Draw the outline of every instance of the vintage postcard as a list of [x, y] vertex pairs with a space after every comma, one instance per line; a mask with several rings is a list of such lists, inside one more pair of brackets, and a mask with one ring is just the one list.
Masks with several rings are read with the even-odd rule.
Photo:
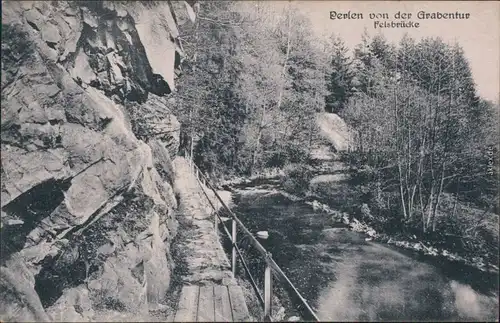
[[494, 1], [129, 1], [20, 1], [2, 1], [1, 118], [0, 321], [5, 322], [101, 322], [366, 321], [499, 321], [499, 250], [500, 2]]

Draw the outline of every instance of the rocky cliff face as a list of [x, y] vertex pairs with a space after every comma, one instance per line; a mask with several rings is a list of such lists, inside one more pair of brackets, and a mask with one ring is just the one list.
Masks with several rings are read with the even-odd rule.
[[192, 7], [186, 2], [108, 2], [104, 1], [50, 2], [9, 1], [2, 3], [1, 156], [1, 224], [0, 319], [22, 321], [138, 320], [147, 316], [150, 309], [162, 303], [168, 293], [172, 263], [169, 254], [169, 243], [176, 230], [174, 212], [177, 203], [172, 190], [171, 156], [177, 153], [179, 125], [165, 96], [173, 90], [176, 70], [182, 60], [182, 50], [178, 41], [178, 25], [194, 15]]

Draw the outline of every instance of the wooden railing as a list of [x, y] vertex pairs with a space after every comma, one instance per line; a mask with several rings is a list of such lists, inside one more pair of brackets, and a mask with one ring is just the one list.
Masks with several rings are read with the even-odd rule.
[[[231, 260], [231, 267], [233, 276], [236, 277], [237, 258], [240, 260], [260, 303], [263, 308], [265, 321], [271, 321], [272, 313], [272, 304], [273, 286], [272, 273], [273, 271], [280, 281], [285, 284], [294, 295], [302, 304], [304, 308], [304, 314], [314, 321], [319, 321], [318, 317], [302, 295], [292, 283], [283, 271], [272, 258], [272, 254], [267, 251], [225, 203], [217, 192], [216, 188], [211, 184], [206, 175], [202, 172], [185, 150], [185, 157], [189, 162], [200, 186], [202, 191], [209, 202], [215, 213], [214, 222], [215, 230], [218, 230], [219, 221], [222, 225], [226, 236], [230, 239], [232, 247]], [[264, 294], [263, 297], [252, 274], [237, 244], [237, 229], [239, 228], [250, 243], [264, 259], [266, 264], [264, 272]], [[222, 210], [228, 214], [232, 223], [231, 233], [218, 213], [219, 209], [214, 203], [205, 188], [210, 189], [221, 206]]]

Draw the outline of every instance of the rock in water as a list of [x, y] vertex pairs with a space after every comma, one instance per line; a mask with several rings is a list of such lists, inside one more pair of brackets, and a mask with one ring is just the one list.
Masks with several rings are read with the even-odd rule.
[[268, 231], [260, 231], [258, 232], [257, 233], [257, 237], [263, 239], [268, 239], [269, 235]]

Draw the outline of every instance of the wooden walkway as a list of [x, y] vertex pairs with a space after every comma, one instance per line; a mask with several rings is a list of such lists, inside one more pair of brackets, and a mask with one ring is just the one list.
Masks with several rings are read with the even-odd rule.
[[167, 320], [177, 322], [233, 322], [252, 321], [245, 300], [243, 291], [236, 281], [232, 274], [230, 264], [219, 240], [218, 234], [214, 227], [214, 211], [203, 192], [193, 171], [187, 160], [181, 157], [176, 157], [174, 163], [176, 190], [179, 196], [181, 214], [177, 217], [179, 226], [177, 247], [183, 260], [184, 269], [181, 277], [183, 284], [178, 305], [176, 310]]
[[[273, 272], [279, 276], [279, 280], [286, 283], [293, 291], [304, 307], [305, 315], [319, 322], [318, 316], [266, 250], [238, 218], [229, 208], [210, 181], [189, 157], [185, 158], [178, 156], [173, 160], [175, 176], [176, 189], [180, 202], [181, 215], [178, 219], [180, 225], [178, 246], [182, 251], [181, 256], [184, 260], [183, 286], [176, 312], [170, 316], [176, 322], [233, 322], [254, 321], [250, 315], [246, 305], [242, 288], [238, 286], [233, 275], [236, 270], [237, 254], [248, 276], [260, 304], [264, 310], [263, 317], [264, 321], [272, 321], [272, 288]], [[237, 232], [238, 228], [267, 262], [264, 272], [264, 295], [262, 295], [237, 245]], [[231, 216], [232, 227], [230, 232], [223, 222], [224, 232], [232, 242], [232, 248], [231, 267], [220, 243], [216, 226], [219, 221], [223, 221], [216, 212], [220, 207]], [[209, 202], [211, 209], [207, 206], [204, 202]], [[185, 155], [189, 156], [186, 150]]]
[[175, 314], [174, 322], [247, 322], [251, 320], [241, 287], [237, 285], [207, 285], [203, 286], [187, 285], [182, 289], [177, 310]]

